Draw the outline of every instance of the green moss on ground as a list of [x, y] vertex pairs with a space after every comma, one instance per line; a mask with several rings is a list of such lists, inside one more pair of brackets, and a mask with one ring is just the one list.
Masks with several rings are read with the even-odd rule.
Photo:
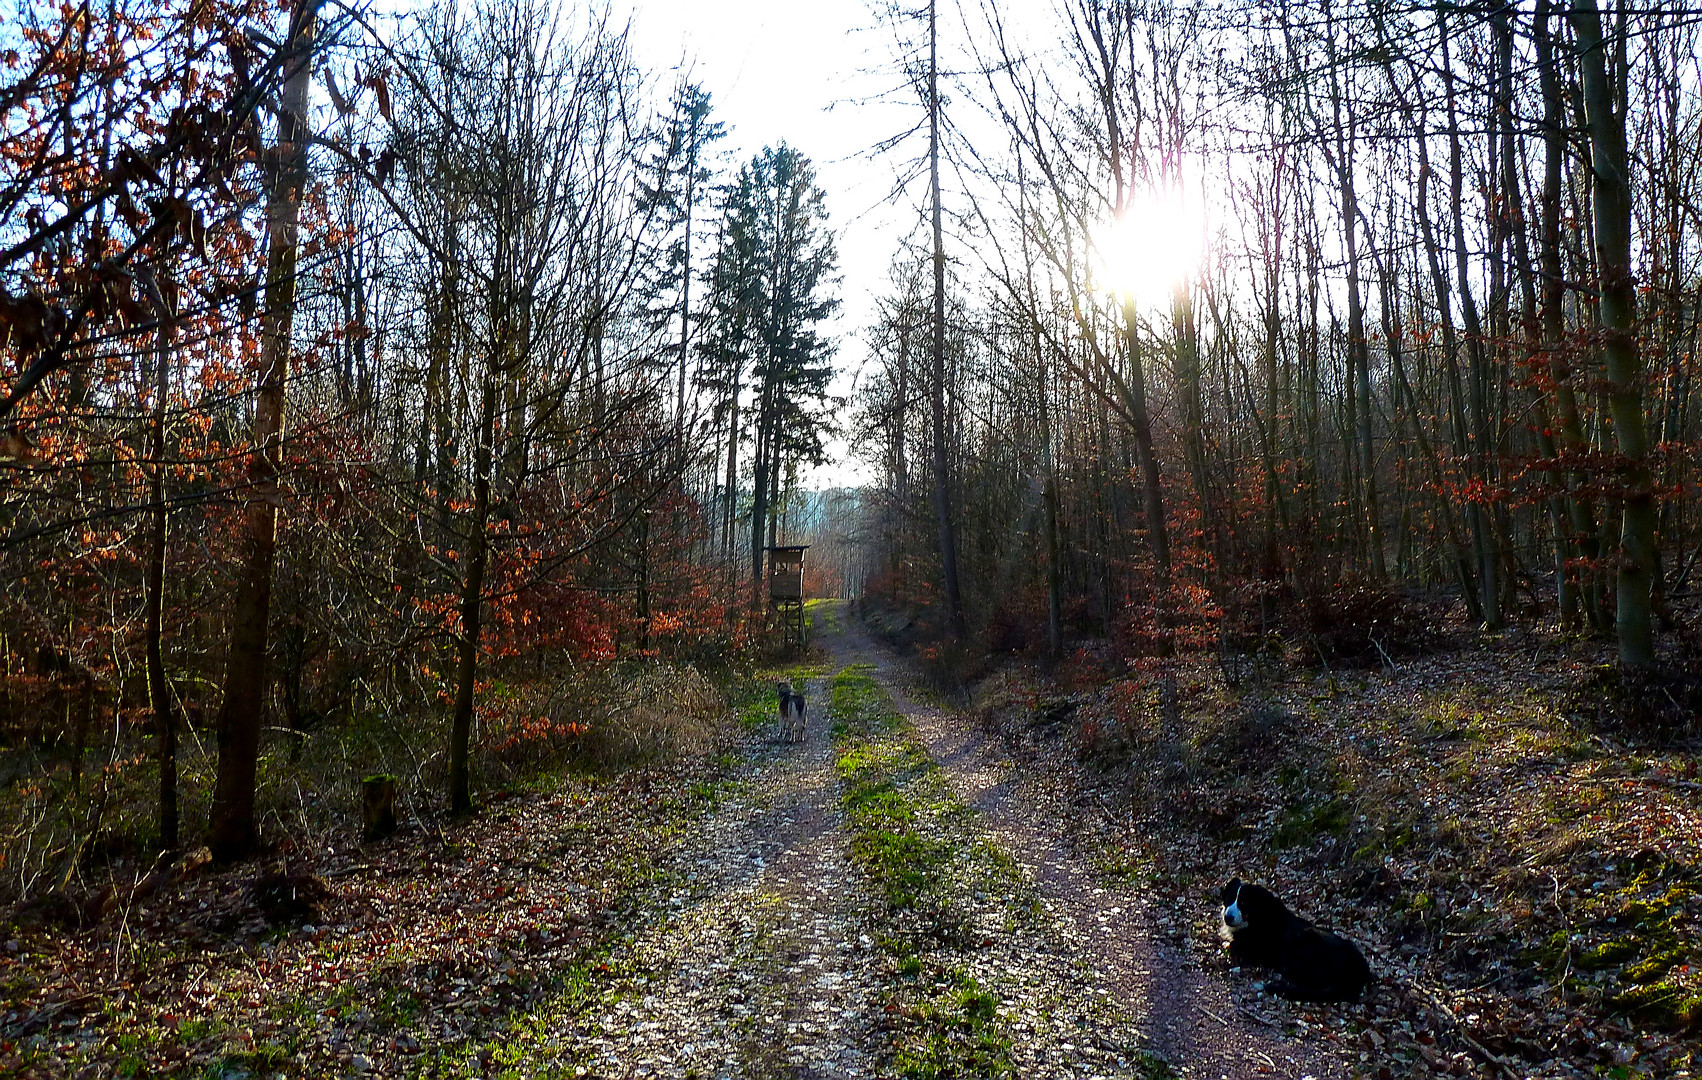
[[953, 925], [952, 896], [974, 878], [1016, 873], [1008, 857], [986, 845], [958, 843], [942, 822], [961, 822], [974, 813], [949, 795], [926, 748], [864, 664], [843, 669], [832, 679], [830, 708], [834, 719], [835, 765], [843, 786], [841, 800], [851, 835], [851, 857], [883, 894], [893, 923], [880, 942], [894, 960], [893, 985], [886, 998], [897, 1021], [891, 1066], [904, 1080], [1014, 1076], [1011, 1043], [995, 997], [960, 967], [940, 964], [942, 930]]

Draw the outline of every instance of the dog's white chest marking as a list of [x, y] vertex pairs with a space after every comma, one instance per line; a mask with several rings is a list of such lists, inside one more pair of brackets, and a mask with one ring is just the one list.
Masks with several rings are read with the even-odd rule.
[[1240, 888], [1238, 887], [1235, 896], [1223, 911], [1223, 920], [1225, 925], [1233, 929], [1238, 929], [1246, 926], [1246, 921], [1239, 908]]

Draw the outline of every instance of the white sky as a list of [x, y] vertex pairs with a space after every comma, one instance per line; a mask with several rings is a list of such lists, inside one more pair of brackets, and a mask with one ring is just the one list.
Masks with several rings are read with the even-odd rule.
[[[784, 141], [814, 160], [840, 255], [842, 311], [830, 328], [839, 343], [835, 394], [849, 395], [853, 377], [866, 355], [860, 333], [873, 319], [875, 298], [885, 291], [892, 257], [917, 220], [914, 204], [885, 205], [899, 162], [867, 157], [868, 148], [916, 123], [918, 104], [877, 104], [866, 101], [894, 85], [892, 35], [861, 0], [634, 0], [633, 35], [641, 65], [668, 78], [683, 66], [711, 96], [715, 117], [728, 125], [728, 136], [721, 144], [733, 166], [765, 147]], [[843, 441], [829, 446], [838, 461], [807, 476], [806, 487], [854, 485], [864, 478], [857, 463], [848, 460]], [[907, 156], [919, 149], [912, 147], [895, 152]]]

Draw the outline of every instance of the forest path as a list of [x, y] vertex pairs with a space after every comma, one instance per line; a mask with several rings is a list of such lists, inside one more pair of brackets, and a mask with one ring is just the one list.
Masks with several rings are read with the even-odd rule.
[[1335, 1080], [1360, 1074], [1339, 1049], [1309, 1038], [1290, 1038], [1261, 1013], [1257, 1001], [1239, 1003], [1228, 981], [1202, 971], [1185, 946], [1172, 939], [1176, 920], [1161, 917], [1169, 902], [1126, 875], [1114, 878], [1098, 869], [1092, 852], [1075, 851], [1061, 829], [1066, 799], [1019, 773], [1001, 748], [966, 717], [928, 703], [903, 662], [875, 642], [856, 619], [831, 619], [824, 643], [838, 666], [867, 664], [896, 706], [907, 717], [959, 800], [973, 811], [986, 837], [1013, 860], [1031, 882], [1052, 931], [1077, 957], [1078, 996], [1106, 1001], [1123, 1010], [1138, 1035], [1122, 1032], [1117, 1041], [1145, 1048], [1179, 1076], [1207, 1080], [1270, 1076]]
[[[1344, 1080], [1355, 1072], [1319, 1042], [1285, 1037], [1167, 937], [1157, 898], [1135, 883], [1105, 875], [1062, 835], [1056, 797], [1039, 790], [964, 718], [926, 702], [905, 663], [877, 644], [840, 604], [815, 608], [816, 644], [837, 674], [806, 679], [810, 718], [802, 744], [783, 744], [772, 728], [755, 739], [661, 867], [644, 916], [604, 954], [600, 992], [552, 1036], [580, 1076], [816, 1080], [900, 1076], [1011, 1076], [1052, 1080], [1280, 1077]], [[858, 757], [900, 763], [878, 788], [904, 808], [872, 827], [850, 812], [848, 763]], [[880, 864], [896, 846], [941, 853], [914, 901], [895, 901]], [[853, 696], [834, 697], [859, 679], [895, 726], [857, 726]], [[849, 720], [851, 731], [836, 742], [832, 728]]]
[[718, 795], [719, 803], [674, 865], [676, 890], [664, 901], [670, 910], [610, 956], [619, 979], [571, 1035], [586, 1075], [605, 1077], [799, 1078], [803, 1080], [876, 1076], [879, 971], [882, 961], [873, 950], [874, 900], [846, 853], [828, 730], [819, 703], [825, 700], [825, 679], [810, 679], [801, 686], [813, 708], [802, 744], [786, 744], [772, 737], [757, 746]]

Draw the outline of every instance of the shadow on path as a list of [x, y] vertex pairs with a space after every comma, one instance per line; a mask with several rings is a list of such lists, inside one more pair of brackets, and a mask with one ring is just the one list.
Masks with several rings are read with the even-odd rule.
[[1071, 851], [1055, 822], [1036, 810], [1052, 804], [1026, 796], [1022, 779], [999, 748], [967, 719], [915, 700], [906, 687], [904, 663], [874, 641], [857, 621], [847, 617], [840, 620], [839, 632], [824, 640], [838, 664], [870, 664], [896, 706], [908, 716], [960, 800], [978, 812], [989, 835], [1034, 878], [1045, 910], [1080, 950], [1098, 987], [1124, 1006], [1145, 1031], [1141, 1044], [1168, 1062], [1183, 1078], [1282, 1077], [1343, 1080], [1356, 1074], [1343, 1049], [1314, 1039], [1289, 1037], [1254, 1004], [1241, 1004], [1226, 981], [1203, 972], [1185, 948], [1168, 939], [1154, 906], [1168, 902], [1128, 882], [1106, 882], [1086, 858]]
[[806, 687], [813, 711], [801, 744], [770, 741], [759, 748], [676, 867], [682, 887], [666, 900], [671, 912], [636, 939], [621, 960], [632, 968], [573, 1036], [591, 1076], [831, 1079], [877, 1076], [880, 962], [867, 931], [874, 902], [846, 853], [825, 710], [826, 680], [812, 680]]

